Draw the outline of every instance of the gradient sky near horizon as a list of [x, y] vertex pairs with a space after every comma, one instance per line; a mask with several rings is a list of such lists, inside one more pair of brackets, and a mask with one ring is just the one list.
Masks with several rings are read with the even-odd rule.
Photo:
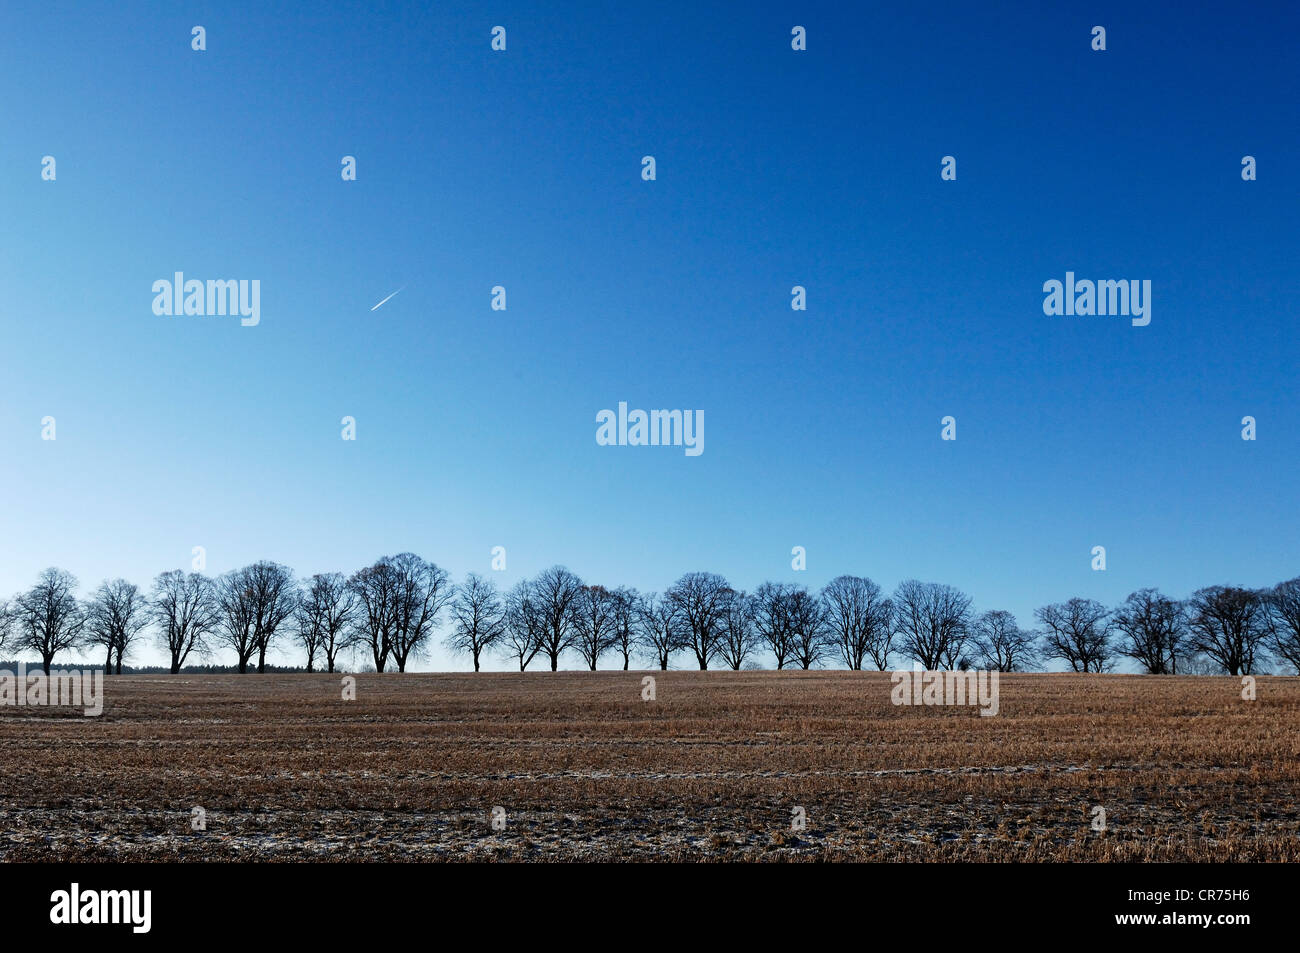
[[[947, 582], [1031, 626], [1034, 607], [1078, 595], [1114, 604], [1144, 585], [1181, 597], [1205, 584], [1269, 585], [1300, 574], [1297, 224], [1300, 151], [1295, 4], [927, 4], [910, 9], [816, 3], [539, 5], [506, 1], [468, 4], [109, 3], [13, 5], [0, 38], [0, 314], [0, 594], [16, 593], [52, 564], [76, 573], [84, 590], [119, 575], [145, 585], [204, 545], [211, 574], [267, 557], [307, 574], [354, 570], [382, 555], [412, 550], [462, 576], [473, 569], [506, 586], [559, 562], [591, 582], [661, 591], [685, 570], [716, 570], [744, 589], [771, 578], [819, 587], [838, 573]], [[260, 279], [262, 319], [154, 316], [152, 282], [180, 270], [188, 277]], [[1152, 319], [1044, 316], [1042, 284], [1066, 275], [1152, 280]], [[704, 410], [705, 450], [597, 446], [595, 415], [618, 406]], [[420, 668], [467, 669], [438, 647]], [[507, 572], [490, 572], [491, 548], [507, 547]], [[807, 27], [808, 51], [790, 50], [793, 25]], [[790, 310], [792, 286], [807, 287], [807, 312]], [[507, 52], [488, 48], [494, 25], [507, 27]], [[641, 181], [641, 156], [656, 156], [657, 181]], [[357, 181], [340, 180], [342, 156], [357, 157]], [[1241, 180], [1242, 156], [1257, 157], [1258, 181]], [[489, 309], [492, 286], [507, 288], [508, 310]], [[1090, 49], [1093, 24], [1107, 27], [1107, 51]], [[956, 156], [957, 181], [940, 180], [942, 156]], [[957, 417], [957, 441], [939, 439], [943, 416]], [[42, 156], [57, 158], [57, 181], [41, 181]], [[807, 571], [791, 571], [791, 547], [806, 547]], [[206, 27], [207, 51], [190, 50], [193, 25]], [[340, 439], [342, 416], [356, 417], [358, 440]], [[1244, 415], [1258, 419], [1258, 440], [1240, 439]], [[1107, 547], [1107, 571], [1090, 569], [1095, 545]], [[57, 418], [57, 440], [40, 439], [44, 416]]]

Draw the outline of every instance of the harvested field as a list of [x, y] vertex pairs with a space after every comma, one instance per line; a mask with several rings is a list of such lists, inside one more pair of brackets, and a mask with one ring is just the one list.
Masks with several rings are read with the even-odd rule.
[[[0, 856], [7, 860], [548, 860], [1292, 861], [1300, 859], [1300, 678], [1259, 678], [1256, 701], [1242, 700], [1240, 679], [1046, 674], [1002, 676], [999, 715], [981, 718], [976, 708], [893, 706], [888, 673], [684, 672], [358, 675], [355, 701], [342, 701], [339, 675], [107, 677], [104, 715], [96, 720], [69, 709], [0, 708]], [[641, 679], [656, 677], [656, 701], [643, 701]], [[193, 807], [206, 811], [206, 831], [191, 830]], [[1106, 831], [1091, 829], [1097, 805], [1105, 809]], [[806, 829], [791, 830], [795, 808], [806, 811]], [[491, 811], [504, 808], [505, 830], [492, 829]]]

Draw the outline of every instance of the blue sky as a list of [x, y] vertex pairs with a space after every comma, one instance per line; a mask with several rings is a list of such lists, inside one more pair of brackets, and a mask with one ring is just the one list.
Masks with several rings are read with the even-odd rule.
[[[48, 4], [10, 9], [0, 47], [4, 118], [0, 149], [0, 442], [0, 593], [19, 591], [49, 564], [71, 569], [87, 588], [117, 574], [145, 584], [204, 545], [213, 574], [266, 557], [309, 573], [353, 570], [383, 554], [412, 549], [454, 572], [488, 571], [492, 546], [508, 549], [501, 586], [560, 562], [592, 582], [661, 590], [686, 570], [718, 571], [745, 589], [771, 577], [818, 587], [839, 573], [948, 582], [1031, 625], [1034, 607], [1078, 595], [1113, 603], [1149, 584], [1178, 597], [1211, 582], [1264, 586], [1299, 574], [1300, 388], [1296, 388], [1297, 134], [1294, 6], [930, 4], [908, 11], [815, 4], [568, 4], [563, 12], [496, 4], [342, 4], [303, 14], [295, 4]], [[247, 329], [236, 318], [155, 316], [151, 284], [174, 274], [261, 280], [261, 324]], [[597, 446], [595, 414], [618, 405], [704, 410], [706, 451]], [[1044, 316], [1042, 283], [1077, 276], [1152, 280], [1152, 320]], [[940, 441], [942, 416], [957, 417], [958, 440]], [[807, 287], [808, 311], [790, 310], [793, 285]], [[357, 157], [357, 181], [341, 181], [341, 156]], [[1258, 181], [1241, 181], [1242, 156], [1257, 157]], [[641, 156], [656, 156], [657, 181], [641, 181]], [[793, 25], [807, 27], [808, 50], [790, 50]], [[957, 181], [940, 181], [942, 156], [957, 158]], [[1106, 546], [1108, 570], [1090, 570], [1092, 546]], [[507, 288], [507, 311], [489, 309], [492, 286]], [[1090, 50], [1093, 25], [1107, 27], [1107, 51]], [[342, 416], [357, 418], [358, 440], [340, 440]], [[207, 51], [190, 50], [193, 25], [207, 28]], [[496, 24], [507, 27], [507, 51], [488, 48]], [[425, 668], [466, 668], [437, 650]], [[42, 156], [56, 157], [57, 181], [41, 181]], [[1246, 414], [1258, 419], [1258, 440], [1239, 439]], [[794, 545], [807, 548], [807, 571], [790, 570]], [[57, 418], [57, 440], [40, 439], [44, 416]]]

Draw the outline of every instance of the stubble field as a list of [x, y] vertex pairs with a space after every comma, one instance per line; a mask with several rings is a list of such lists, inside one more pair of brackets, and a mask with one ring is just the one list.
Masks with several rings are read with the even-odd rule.
[[[84, 718], [78, 710], [0, 708], [0, 858], [7, 860], [432, 860], [1291, 861], [1300, 859], [1300, 678], [1259, 678], [1255, 701], [1242, 700], [1240, 679], [1039, 674], [1002, 676], [998, 716], [981, 718], [976, 708], [893, 706], [888, 673], [684, 672], [358, 675], [355, 701], [342, 700], [341, 675], [108, 677], [102, 718]], [[655, 676], [655, 701], [641, 699], [644, 675]], [[206, 830], [191, 829], [195, 807], [202, 808]], [[1101, 807], [1106, 830], [1093, 830]]]

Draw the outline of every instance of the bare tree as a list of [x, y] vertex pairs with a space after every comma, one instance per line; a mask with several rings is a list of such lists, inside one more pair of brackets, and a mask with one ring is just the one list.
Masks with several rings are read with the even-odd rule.
[[651, 592], [642, 601], [638, 618], [640, 641], [661, 670], [668, 670], [671, 656], [685, 647], [684, 627], [678, 607], [673, 600], [666, 595]]
[[475, 672], [480, 671], [480, 655], [499, 642], [505, 631], [505, 608], [495, 583], [475, 573], [469, 573], [464, 583], [459, 586], [450, 604], [453, 628], [446, 640], [447, 649], [457, 653], [471, 654]]
[[1109, 609], [1095, 600], [1076, 598], [1060, 603], [1040, 607], [1034, 614], [1044, 627], [1044, 652], [1048, 658], [1059, 658], [1067, 662], [1075, 672], [1101, 672], [1110, 670], [1113, 666], [1111, 655]]
[[52, 661], [56, 654], [79, 645], [86, 621], [85, 613], [74, 594], [79, 582], [70, 572], [56, 568], [49, 568], [42, 572], [36, 585], [16, 598], [14, 608], [14, 623], [20, 645], [39, 654], [45, 674], [49, 674]]
[[743, 591], [730, 591], [725, 599], [718, 637], [718, 655], [728, 668], [738, 671], [760, 646], [754, 620], [755, 613], [754, 600]]
[[868, 657], [882, 672], [886, 668], [893, 641], [893, 602], [884, 596], [880, 586], [868, 578], [842, 574], [826, 585], [821, 592], [828, 638], [842, 661], [852, 670], [861, 670]]
[[793, 584], [764, 582], [755, 590], [753, 607], [756, 632], [761, 641], [774, 656], [778, 670], [784, 669], [786, 663], [793, 658], [795, 650], [791, 614], [791, 596], [795, 589]]
[[372, 565], [356, 572], [348, 579], [348, 587], [354, 593], [357, 603], [356, 642], [369, 648], [376, 673], [383, 673], [392, 648], [398, 597], [398, 574], [388, 557], [383, 557]]
[[14, 616], [14, 611], [7, 600], [0, 599], [0, 649], [7, 643], [13, 626]]
[[296, 610], [298, 639], [307, 651], [307, 671], [314, 671], [314, 658], [317, 651], [324, 653], [329, 674], [334, 672], [338, 655], [351, 645], [354, 637], [352, 626], [357, 613], [358, 599], [342, 574], [338, 573], [314, 574], [303, 588], [302, 597]]
[[104, 583], [83, 607], [85, 622], [83, 646], [88, 649], [97, 647], [105, 651], [104, 675], [112, 674], [114, 651], [116, 637], [112, 627], [112, 612], [104, 602], [102, 589], [108, 583]]
[[112, 672], [115, 657], [117, 674], [121, 674], [123, 657], [148, 623], [147, 605], [137, 586], [121, 578], [102, 583], [86, 607], [88, 644], [101, 646], [106, 652], [105, 675]]
[[304, 589], [295, 610], [294, 636], [303, 649], [306, 657], [306, 671], [312, 674], [315, 670], [315, 660], [318, 653], [322, 650], [325, 634], [317, 607], [309, 602], [310, 592]]
[[1139, 662], [1149, 674], [1177, 674], [1177, 658], [1184, 654], [1184, 644], [1187, 636], [1186, 613], [1182, 603], [1164, 596], [1153, 588], [1144, 588], [1129, 595], [1124, 603], [1113, 612], [1112, 625], [1121, 636], [1118, 652]]
[[1192, 651], [1202, 653], [1232, 676], [1251, 674], [1269, 631], [1265, 599], [1257, 591], [1231, 586], [1210, 586], [1198, 590], [1187, 600], [1190, 632], [1189, 645]]
[[789, 595], [789, 617], [794, 659], [805, 672], [817, 665], [830, 649], [827, 631], [825, 627], [823, 610], [818, 598], [803, 587], [796, 587]]
[[709, 661], [717, 652], [722, 612], [730, 587], [724, 577], [714, 573], [692, 572], [684, 575], [668, 590], [667, 595], [675, 604], [683, 624], [686, 645], [694, 654], [701, 670], [707, 670]]
[[635, 588], [621, 587], [614, 591], [614, 634], [613, 647], [622, 656], [624, 672], [629, 670], [631, 657], [639, 644], [638, 623], [641, 610], [641, 597]]
[[615, 594], [601, 585], [584, 586], [575, 601], [573, 647], [592, 671], [596, 671], [599, 656], [616, 645], [616, 600]]
[[967, 595], [948, 585], [907, 580], [899, 585], [893, 597], [896, 631], [900, 641], [899, 650], [922, 665], [927, 670], [936, 670], [945, 665], [950, 669], [958, 662], [969, 633], [972, 601]]
[[455, 593], [449, 573], [435, 564], [409, 552], [392, 557], [391, 564], [397, 575], [395, 591], [396, 600], [391, 645], [392, 658], [397, 664], [399, 672], [405, 672], [409, 660], [422, 656], [437, 625], [440, 614]]
[[236, 655], [238, 673], [246, 673], [248, 664], [257, 647], [254, 634], [252, 585], [248, 577], [248, 568], [227, 572], [215, 580], [214, 587], [216, 601], [219, 611], [219, 626], [214, 635], [214, 640], [232, 649]]
[[559, 656], [572, 646], [577, 633], [576, 628], [577, 601], [584, 587], [582, 581], [574, 574], [562, 566], [555, 566], [542, 572], [532, 584], [532, 593], [543, 615], [545, 626], [541, 636], [541, 649], [549, 658], [551, 671], [557, 671]]
[[1036, 642], [1038, 638], [1034, 632], [1020, 628], [1013, 614], [1004, 610], [991, 610], [980, 615], [973, 624], [971, 646], [975, 650], [977, 664], [983, 669], [1001, 672], [1012, 672], [1025, 671], [1035, 665], [1037, 660]]
[[288, 567], [270, 561], [260, 561], [248, 568], [252, 585], [254, 609], [254, 635], [258, 654], [257, 671], [264, 674], [267, 652], [281, 633], [283, 623], [294, 615], [300, 596], [294, 574]]
[[267, 652], [278, 636], [285, 621], [294, 615], [298, 604], [297, 588], [291, 569], [273, 562], [262, 561], [227, 573], [216, 581], [215, 588], [221, 623], [215, 638], [236, 653], [238, 671], [245, 674], [252, 657], [257, 655], [257, 672], [264, 673]]
[[1280, 583], [1269, 591], [1266, 598], [1266, 617], [1269, 634], [1269, 646], [1276, 657], [1290, 665], [1300, 675], [1300, 577]]
[[160, 645], [169, 655], [172, 675], [178, 673], [191, 652], [204, 653], [207, 649], [208, 640], [218, 623], [219, 609], [214, 585], [208, 577], [194, 572], [187, 574], [178, 569], [160, 574], [155, 580], [150, 605], [157, 628]]
[[531, 581], [523, 579], [511, 589], [506, 598], [505, 625], [502, 644], [506, 651], [506, 657], [517, 660], [521, 673], [541, 650], [546, 628], [546, 619], [543, 607]]

